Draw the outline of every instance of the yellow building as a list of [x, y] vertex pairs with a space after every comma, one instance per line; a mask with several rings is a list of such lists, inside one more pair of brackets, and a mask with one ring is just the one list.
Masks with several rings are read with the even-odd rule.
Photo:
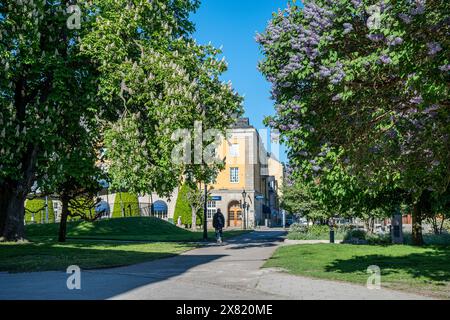
[[264, 225], [270, 220], [272, 224], [279, 221], [279, 211], [278, 194], [283, 175], [283, 165], [273, 156], [268, 153], [257, 130], [249, 124], [249, 119], [240, 119], [235, 126], [229, 130], [227, 137], [219, 149], [219, 156], [226, 159], [226, 167], [218, 176], [216, 181], [211, 190], [212, 199], [208, 204], [208, 218], [212, 218], [213, 213], [220, 208], [226, 219], [226, 227], [239, 228], [245, 226], [249, 228]]
[[[249, 119], [245, 118], [237, 121], [236, 125], [228, 130], [228, 134], [223, 140], [217, 152], [220, 159], [226, 159], [226, 167], [218, 176], [214, 184], [209, 186], [211, 197], [208, 203], [208, 222], [211, 227], [213, 214], [220, 208], [225, 217], [227, 228], [253, 228], [259, 226], [281, 224], [281, 219], [278, 200], [283, 178], [283, 165], [272, 155], [268, 153], [258, 131], [249, 123]], [[162, 216], [168, 219], [173, 219], [178, 190], [176, 190], [170, 199], [161, 198], [156, 195], [140, 197], [141, 204], [158, 203], [158, 207], [164, 208], [168, 211]]]

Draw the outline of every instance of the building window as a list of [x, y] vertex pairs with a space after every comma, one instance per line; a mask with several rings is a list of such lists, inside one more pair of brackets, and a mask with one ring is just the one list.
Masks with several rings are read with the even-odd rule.
[[214, 214], [217, 212], [217, 208], [216, 201], [208, 201], [207, 206], [207, 217], [209, 220], [213, 219]]
[[230, 156], [233, 157], [239, 157], [239, 144], [232, 144], [230, 148]]
[[230, 168], [230, 182], [233, 183], [239, 183], [239, 168], [233, 167], [235, 168]]

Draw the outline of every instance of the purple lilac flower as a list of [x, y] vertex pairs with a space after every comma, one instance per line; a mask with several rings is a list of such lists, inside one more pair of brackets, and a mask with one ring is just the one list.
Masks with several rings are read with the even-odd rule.
[[343, 24], [344, 28], [344, 32], [342, 33], [346, 34], [350, 33], [353, 29], [353, 28], [352, 24], [348, 23], [345, 23]]
[[317, 173], [318, 172], [322, 169], [320, 166], [314, 166], [313, 165], [312, 170]]
[[381, 63], [386, 64], [390, 64], [392, 61], [390, 57], [386, 55], [382, 55], [380, 58]]
[[390, 46], [394, 46], [401, 45], [403, 43], [403, 39], [400, 37], [392, 37], [392, 36], [387, 39], [387, 44]]
[[343, 69], [343, 65], [342, 63], [338, 61], [335, 66], [335, 67], [332, 68], [332, 74], [330, 82], [333, 84], [337, 84], [341, 82], [345, 77], [346, 75]]
[[420, 15], [424, 13], [425, 11], [425, 0], [416, 0], [415, 3], [415, 7], [410, 10], [410, 14], [413, 15]]
[[404, 13], [402, 13], [398, 15], [399, 17], [404, 23], [409, 24], [410, 24], [412, 20], [411, 16]]
[[293, 105], [292, 108], [293, 111], [297, 111], [300, 110], [300, 106], [298, 105]]
[[320, 66], [319, 74], [321, 78], [323, 78], [331, 76], [331, 70], [323, 66]]
[[432, 167], [436, 167], [440, 165], [442, 163], [440, 161], [436, 160], [435, 160], [431, 163]]
[[410, 99], [410, 103], [412, 104], [416, 104], [417, 105], [423, 103], [423, 99], [422, 96], [418, 95], [420, 96], [412, 97], [414, 98]]
[[374, 42], [378, 42], [383, 40], [384, 38], [385, 37], [381, 34], [371, 34], [367, 35], [368, 36], [366, 37], [370, 40]]
[[339, 94], [335, 95], [332, 99], [332, 101], [336, 102], [337, 101], [341, 100], [342, 99], [341, 94]]
[[397, 133], [394, 129], [390, 129], [386, 134], [389, 138], [394, 139], [397, 137]]
[[353, 5], [355, 8], [356, 9], [357, 9], [361, 6], [362, 2], [361, 0], [353, 0], [351, 1]]
[[426, 108], [423, 112], [425, 114], [430, 115], [428, 116], [432, 117], [436, 116], [439, 109], [439, 106], [435, 104], [431, 105], [431, 106]]
[[439, 69], [444, 72], [449, 71], [450, 71], [450, 64], [448, 64], [446, 65], [440, 66]]
[[426, 44], [429, 50], [428, 53], [428, 55], [432, 56], [436, 54], [442, 50], [442, 48], [440, 44], [436, 42], [430, 42]]

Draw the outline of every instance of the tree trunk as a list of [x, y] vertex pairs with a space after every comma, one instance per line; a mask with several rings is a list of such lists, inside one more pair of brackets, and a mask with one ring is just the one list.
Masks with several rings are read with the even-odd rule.
[[191, 218], [192, 226], [191, 225], [192, 231], [196, 231], [197, 229], [197, 212], [196, 208], [192, 208], [192, 213], [190, 214], [192, 214]]
[[439, 224], [438, 221], [437, 216], [433, 216], [430, 220], [431, 220], [431, 222], [433, 229], [435, 235], [440, 235], [441, 232], [440, 231], [438, 224]]
[[69, 199], [66, 195], [62, 195], [61, 199], [62, 205], [59, 233], [59, 239], [58, 241], [62, 243], [66, 242], [67, 226], [67, 221], [69, 214]]
[[421, 200], [418, 200], [420, 201], [414, 205], [412, 216], [412, 244], [415, 246], [423, 246], [424, 242], [423, 240], [422, 227], [422, 213]]
[[439, 234], [442, 235], [444, 230], [443, 231], [444, 227], [444, 224], [446, 219], [444, 215], [442, 215], [442, 218], [441, 223], [439, 229]]
[[5, 183], [1, 185], [0, 186], [0, 234], [2, 234], [4, 229], [5, 221], [6, 223], [7, 212], [9, 200], [11, 197], [10, 189]]
[[27, 192], [22, 190], [20, 188], [16, 188], [15, 192], [11, 192], [6, 196], [10, 196], [1, 204], [2, 206], [2, 220], [1, 224], [2, 228], [0, 237], [0, 241], [20, 241], [24, 240], [25, 236], [24, 219], [25, 209], [24, 205], [26, 198]]

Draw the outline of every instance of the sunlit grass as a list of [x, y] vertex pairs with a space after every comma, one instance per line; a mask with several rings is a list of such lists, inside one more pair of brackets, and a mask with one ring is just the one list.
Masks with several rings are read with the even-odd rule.
[[362, 285], [366, 285], [368, 277], [367, 268], [373, 265], [379, 266], [381, 270], [381, 281], [384, 288], [398, 289], [446, 298], [450, 298], [450, 247], [446, 246], [419, 247], [407, 246], [381, 246], [331, 245], [324, 244], [320, 245], [307, 245], [287, 246], [279, 248], [270, 260], [264, 266], [281, 268], [292, 274], [316, 278], [351, 282]]

